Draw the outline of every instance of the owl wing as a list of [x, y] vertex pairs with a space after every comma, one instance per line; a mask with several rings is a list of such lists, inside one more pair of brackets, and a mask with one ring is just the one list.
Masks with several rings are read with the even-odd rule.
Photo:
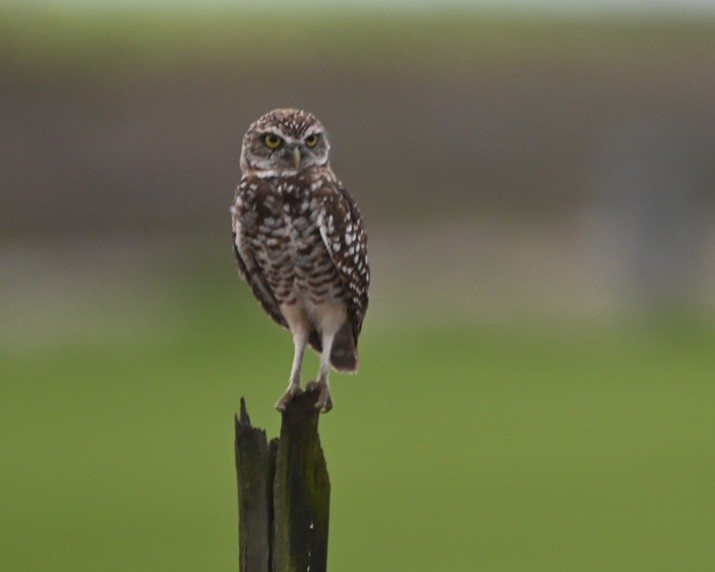
[[248, 282], [254, 295], [266, 313], [277, 323], [284, 328], [289, 328], [282, 314], [272, 290], [268, 283], [262, 270], [256, 261], [254, 253], [249, 239], [256, 236], [259, 231], [261, 214], [257, 207], [256, 196], [260, 190], [260, 185], [265, 184], [263, 181], [253, 182], [244, 178], [238, 185], [234, 202], [231, 208], [233, 223], [233, 239], [234, 251], [240, 276]]
[[338, 180], [332, 178], [325, 181], [321, 190], [322, 197], [317, 221], [321, 237], [333, 263], [338, 271], [346, 291], [348, 300], [348, 315], [352, 325], [352, 331], [356, 344], [368, 305], [368, 291], [370, 276], [367, 254], [367, 238], [360, 212], [353, 198]]

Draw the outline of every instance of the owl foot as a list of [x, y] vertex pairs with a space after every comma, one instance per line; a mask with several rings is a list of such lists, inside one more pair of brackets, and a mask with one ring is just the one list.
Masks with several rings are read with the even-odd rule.
[[334, 405], [332, 399], [328, 382], [312, 381], [306, 384], [306, 391], [319, 391], [319, 397], [314, 407], [318, 410], [322, 410], [323, 413], [326, 413], [332, 409]]
[[295, 384], [291, 384], [283, 395], [278, 400], [275, 405], [275, 409], [281, 412], [284, 412], [288, 403], [296, 396], [302, 393], [302, 390], [299, 385]]

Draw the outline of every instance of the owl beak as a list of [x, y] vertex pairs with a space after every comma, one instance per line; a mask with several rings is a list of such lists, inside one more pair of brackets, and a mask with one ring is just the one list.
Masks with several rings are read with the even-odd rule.
[[300, 164], [301, 158], [300, 150], [297, 146], [292, 149], [292, 154], [294, 165], [296, 169], [297, 170]]

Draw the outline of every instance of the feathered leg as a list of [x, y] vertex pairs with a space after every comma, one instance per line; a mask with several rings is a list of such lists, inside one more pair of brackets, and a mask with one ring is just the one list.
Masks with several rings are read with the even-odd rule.
[[293, 335], [294, 349], [294, 355], [289, 382], [288, 388], [275, 404], [275, 408], [280, 411], [285, 411], [287, 403], [295, 396], [301, 393], [300, 383], [303, 358], [309, 334], [310, 328], [309, 322], [307, 316], [295, 305], [288, 306], [284, 305], [281, 310], [287, 321], [290, 329]]
[[317, 381], [308, 383], [306, 388], [310, 390], [315, 389], [319, 390], [319, 396], [315, 406], [316, 409], [320, 409], [326, 412], [330, 411], [334, 406], [331, 395], [329, 383], [330, 353], [334, 339], [334, 333], [324, 334], [322, 340], [322, 350], [320, 358], [320, 364], [318, 377]]
[[309, 389], [317, 389], [321, 392], [314, 408], [323, 410], [326, 412], [333, 408], [333, 403], [330, 391], [329, 379], [330, 361], [331, 354], [336, 335], [345, 321], [347, 314], [347, 307], [343, 304], [334, 304], [326, 303], [316, 306], [315, 313], [320, 318], [320, 329], [322, 337], [322, 347], [318, 377], [317, 381], [307, 385]]

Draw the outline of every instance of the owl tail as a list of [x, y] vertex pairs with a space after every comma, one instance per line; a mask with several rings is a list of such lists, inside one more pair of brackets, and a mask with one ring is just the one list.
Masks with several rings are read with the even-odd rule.
[[348, 373], [357, 371], [358, 367], [358, 354], [351, 324], [348, 319], [338, 332], [335, 338], [331, 352], [330, 359], [331, 364], [337, 371]]

